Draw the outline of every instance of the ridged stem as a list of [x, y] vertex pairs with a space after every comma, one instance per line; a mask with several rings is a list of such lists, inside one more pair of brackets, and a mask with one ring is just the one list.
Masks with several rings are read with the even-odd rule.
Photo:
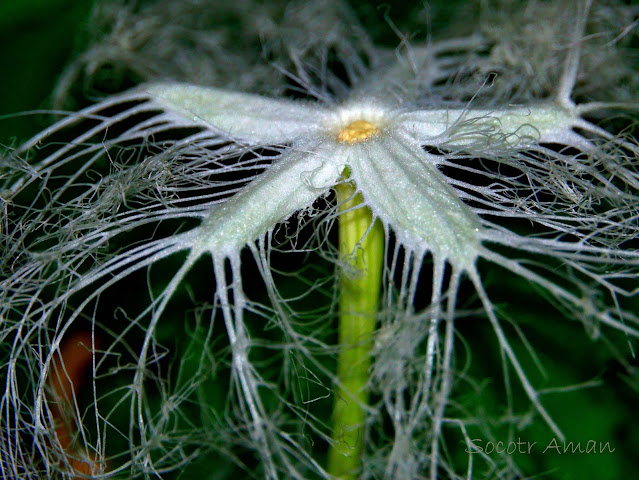
[[343, 480], [357, 479], [360, 474], [364, 442], [363, 433], [368, 395], [367, 386], [371, 361], [370, 356], [378, 309], [383, 265], [385, 235], [382, 225], [378, 219], [371, 228], [373, 218], [369, 207], [353, 208], [362, 203], [361, 195], [354, 195], [356, 191], [353, 183], [342, 183], [335, 188], [340, 206], [339, 227], [339, 247], [341, 259], [351, 267], [342, 270], [340, 281], [340, 300], [338, 333], [339, 349], [337, 361], [337, 374], [338, 382], [332, 418], [333, 426], [333, 444], [329, 450], [328, 473]]

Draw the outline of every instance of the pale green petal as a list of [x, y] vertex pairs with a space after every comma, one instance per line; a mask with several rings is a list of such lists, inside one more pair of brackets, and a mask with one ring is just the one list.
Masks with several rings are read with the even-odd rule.
[[253, 94], [233, 92], [217, 88], [175, 83], [144, 84], [140, 89], [169, 111], [173, 111], [198, 124], [203, 124], [229, 134], [233, 138], [240, 139], [257, 144], [280, 144], [289, 143], [300, 136], [319, 132], [324, 120], [325, 110], [321, 107], [308, 103], [269, 98]]
[[351, 146], [348, 161], [352, 177], [363, 195], [365, 203], [370, 206], [374, 214], [391, 227], [400, 242], [410, 249], [421, 252], [431, 251], [434, 255], [449, 259], [452, 263], [463, 268], [473, 266], [478, 254], [480, 224], [477, 217], [461, 200], [427, 156], [418, 143], [388, 134], [371, 141]]
[[425, 110], [401, 115], [398, 120], [407, 131], [424, 143], [445, 144], [453, 147], [477, 144], [523, 146], [539, 142], [561, 142], [571, 145], [585, 143], [585, 139], [575, 134], [571, 129], [579, 119], [575, 113], [561, 106], [547, 103], [532, 106], [497, 109], [449, 109]]
[[209, 216], [199, 228], [199, 233], [195, 248], [201, 251], [209, 251], [215, 255], [229, 256], [236, 253], [248, 243], [253, 241], [296, 212], [309, 206], [319, 197], [325, 194], [339, 179], [343, 171], [344, 163], [335, 153], [336, 147], [330, 144], [308, 148], [292, 149], [280, 158], [255, 180], [224, 203], [213, 208]]

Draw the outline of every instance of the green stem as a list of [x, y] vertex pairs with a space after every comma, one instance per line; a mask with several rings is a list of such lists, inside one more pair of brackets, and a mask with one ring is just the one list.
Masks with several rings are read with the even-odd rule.
[[[365, 417], [365, 407], [368, 403], [367, 383], [369, 378], [370, 354], [378, 309], [384, 253], [385, 233], [378, 219], [371, 229], [372, 213], [368, 207], [362, 207], [340, 214], [339, 219], [339, 246], [341, 258], [351, 266], [351, 272], [340, 274], [340, 303], [338, 332], [339, 342], [339, 352], [337, 360], [337, 373], [338, 383], [333, 412], [333, 444], [329, 449], [328, 472], [337, 478], [348, 480], [358, 478], [361, 470], [361, 459], [364, 445], [363, 432]], [[355, 189], [352, 183], [339, 184], [336, 190], [341, 213], [363, 202], [360, 194], [353, 197]]]

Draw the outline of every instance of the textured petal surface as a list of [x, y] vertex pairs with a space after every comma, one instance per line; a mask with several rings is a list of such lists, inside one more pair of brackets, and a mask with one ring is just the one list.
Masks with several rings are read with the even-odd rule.
[[210, 215], [204, 222], [200, 228], [199, 248], [218, 254], [230, 255], [236, 253], [249, 243], [297, 211], [309, 206], [319, 197], [327, 192], [339, 179], [343, 170], [343, 161], [335, 156], [333, 146], [329, 145], [312, 148], [296, 149], [280, 158], [258, 178], [222, 205], [214, 207]]
[[390, 225], [401, 243], [416, 251], [431, 251], [435, 254], [447, 258], [456, 265], [470, 268], [477, 258], [480, 226], [477, 218], [461, 201], [419, 145], [406, 137], [389, 134], [348, 149], [350, 153], [348, 160], [352, 176], [364, 197], [365, 202], [381, 220]]
[[319, 132], [323, 122], [324, 109], [313, 104], [280, 99], [278, 100], [252, 94], [233, 92], [221, 89], [176, 83], [158, 83], [141, 86], [141, 90], [153, 97], [155, 101], [168, 110], [178, 113], [194, 122], [218, 129], [229, 134], [233, 137], [257, 144], [277, 144], [288, 143], [302, 135]]
[[512, 145], [528, 144], [539, 141], [560, 141], [573, 138], [574, 134], [571, 130], [577, 119], [569, 110], [554, 104], [541, 104], [536, 106], [518, 107], [492, 110], [484, 109], [450, 109], [426, 110], [404, 114], [400, 118], [403, 127], [420, 140], [432, 139], [437, 143], [445, 143], [452, 146], [463, 146], [478, 142], [486, 143], [505, 141]]

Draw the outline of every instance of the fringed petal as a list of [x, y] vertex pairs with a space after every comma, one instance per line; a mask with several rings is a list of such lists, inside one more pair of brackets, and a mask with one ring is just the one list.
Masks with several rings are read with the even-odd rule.
[[464, 205], [428, 156], [417, 143], [401, 136], [388, 134], [371, 141], [350, 147], [348, 162], [355, 182], [374, 214], [391, 227], [402, 244], [417, 252], [431, 251], [435, 255], [448, 260], [462, 268], [471, 266], [477, 257], [480, 225], [476, 216]]
[[404, 114], [399, 119], [402, 127], [423, 143], [437, 145], [445, 145], [449, 148], [463, 148], [479, 144], [483, 147], [491, 148], [524, 146], [542, 142], [563, 142], [569, 145], [580, 146], [587, 146], [587, 141], [570, 130], [579, 120], [578, 115], [563, 107], [548, 103], [522, 107], [512, 107], [492, 110], [467, 108], [463, 109], [443, 109], [418, 111]]
[[145, 84], [140, 89], [151, 97], [164, 108], [184, 116], [195, 123], [205, 125], [228, 134], [232, 137], [256, 144], [282, 144], [289, 143], [300, 136], [319, 132], [323, 123], [324, 109], [315, 105], [281, 99], [273, 99], [253, 94], [234, 92], [216, 88], [176, 83]]
[[216, 255], [230, 256], [271, 229], [278, 223], [285, 220], [296, 212], [309, 206], [318, 198], [325, 194], [340, 178], [343, 168], [343, 163], [335, 153], [335, 146], [320, 146], [292, 150], [280, 158], [258, 178], [222, 205], [213, 207], [209, 216], [199, 228], [200, 232], [199, 248], [203, 251], [209, 251]]

